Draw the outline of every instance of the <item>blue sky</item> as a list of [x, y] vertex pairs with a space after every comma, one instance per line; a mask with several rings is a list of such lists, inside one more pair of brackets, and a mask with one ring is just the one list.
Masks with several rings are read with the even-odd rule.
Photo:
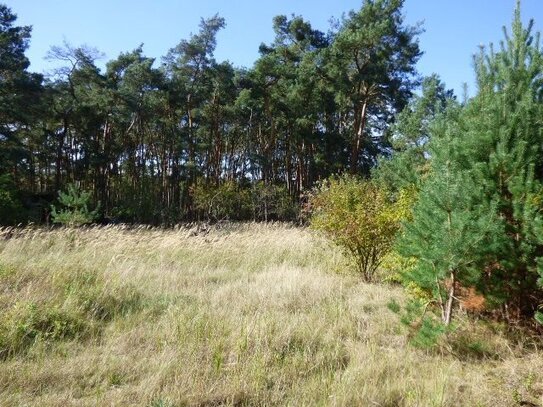
[[[326, 31], [331, 17], [341, 17], [342, 13], [361, 7], [362, 0], [276, 0], [259, 2], [248, 0], [201, 0], [197, 1], [179, 0], [0, 0], [7, 4], [18, 16], [18, 25], [33, 25], [31, 46], [27, 53], [33, 71], [43, 72], [51, 68], [51, 64], [43, 59], [51, 45], [61, 45], [65, 39], [74, 46], [86, 44], [97, 48], [107, 55], [101, 64], [123, 52], [130, 51], [143, 42], [145, 55], [159, 59], [182, 39], [197, 31], [200, 18], [212, 16], [217, 13], [226, 19], [227, 27], [219, 33], [217, 49], [215, 55], [218, 60], [229, 60], [239, 66], [250, 66], [258, 56], [258, 45], [263, 42], [269, 43], [273, 40], [272, 17], [279, 14], [298, 14], [310, 21], [315, 28]], [[422, 20], [425, 33], [420, 36], [420, 45], [425, 54], [419, 63], [418, 69], [423, 74], [439, 73], [449, 88], [461, 95], [462, 83], [467, 82], [472, 95], [474, 91], [471, 57], [480, 44], [497, 43], [502, 37], [501, 26], [510, 24], [515, 0], [406, 0], [404, 10], [407, 22], [412, 24]], [[543, 0], [522, 0], [523, 20], [534, 18], [537, 31], [543, 29]]]

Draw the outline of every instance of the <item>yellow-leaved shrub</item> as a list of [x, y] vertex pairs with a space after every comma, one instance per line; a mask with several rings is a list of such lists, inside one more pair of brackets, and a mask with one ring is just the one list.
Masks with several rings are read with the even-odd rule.
[[374, 281], [376, 273], [386, 254], [390, 252], [395, 237], [401, 226], [401, 221], [408, 216], [411, 200], [408, 193], [400, 193], [396, 200], [391, 199], [390, 194], [376, 183], [347, 175], [329, 179], [319, 185], [309, 197], [309, 206], [311, 214], [311, 228], [322, 232], [345, 251], [354, 261], [358, 270], [366, 281]]

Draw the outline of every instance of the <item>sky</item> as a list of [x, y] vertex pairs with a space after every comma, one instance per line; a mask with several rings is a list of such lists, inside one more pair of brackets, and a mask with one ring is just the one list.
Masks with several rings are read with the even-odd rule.
[[[52, 68], [52, 63], [43, 59], [51, 46], [62, 45], [64, 41], [76, 46], [85, 44], [96, 48], [105, 54], [105, 58], [98, 62], [98, 66], [104, 66], [107, 61], [115, 58], [122, 52], [131, 51], [143, 42], [145, 55], [159, 60], [182, 39], [188, 39], [191, 33], [197, 33], [200, 19], [210, 17], [217, 13], [226, 19], [226, 28], [219, 33], [215, 58], [220, 61], [228, 60], [237, 66], [251, 67], [258, 56], [259, 44], [273, 42], [272, 18], [277, 15], [301, 15], [317, 29], [328, 31], [331, 17], [338, 18], [350, 10], [359, 10], [363, 0], [192, 0], [1, 0], [18, 15], [17, 25], [31, 25], [33, 29], [30, 47], [26, 53], [31, 62], [30, 71], [45, 73]], [[462, 96], [463, 83], [468, 83], [468, 94], [474, 94], [472, 56], [480, 46], [498, 42], [503, 38], [502, 27], [510, 24], [516, 0], [405, 0], [404, 11], [406, 24], [423, 23], [424, 33], [419, 36], [420, 46], [424, 53], [418, 64], [418, 70], [423, 75], [438, 73], [449, 88], [454, 89], [457, 95]], [[534, 17], [536, 30], [543, 30], [543, 0], [522, 0], [522, 15], [525, 22]]]

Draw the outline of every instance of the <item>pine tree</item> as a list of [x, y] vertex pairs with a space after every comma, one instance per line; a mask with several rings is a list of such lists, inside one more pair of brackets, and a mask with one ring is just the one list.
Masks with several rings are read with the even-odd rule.
[[393, 153], [389, 156], [382, 157], [372, 175], [390, 190], [396, 192], [405, 188], [418, 187], [428, 169], [428, 164], [430, 156], [428, 149], [430, 138], [431, 128], [437, 117], [445, 111], [446, 107], [455, 103], [455, 98], [452, 90], [446, 90], [445, 86], [438, 76], [434, 74], [423, 79], [421, 95], [415, 95], [406, 107], [399, 113], [391, 130], [391, 145]]
[[333, 78], [336, 102], [347, 123], [346, 129], [349, 131], [350, 153], [349, 165], [351, 173], [355, 174], [362, 170], [367, 174], [372, 166], [381, 146], [374, 134], [379, 133], [389, 124], [393, 114], [405, 106], [413, 88], [417, 84], [415, 64], [422, 54], [419, 48], [417, 37], [420, 32], [419, 26], [405, 25], [402, 11], [404, 0], [364, 0], [361, 9], [357, 12], [350, 12], [343, 21], [339, 31], [335, 37], [329, 53], [328, 75]]
[[419, 201], [415, 207], [413, 221], [407, 225], [399, 246], [403, 255], [417, 258], [419, 267], [406, 278], [432, 293], [432, 301], [441, 307], [443, 324], [450, 324], [454, 302], [463, 299], [459, 291], [470, 288], [485, 296], [485, 306], [507, 320], [532, 317], [543, 297], [543, 292], [537, 285], [539, 275], [537, 266], [543, 251], [542, 215], [543, 189], [542, 183], [543, 155], [542, 147], [543, 119], [543, 55], [539, 42], [539, 34], [532, 36], [532, 22], [525, 28], [520, 22], [520, 2], [515, 10], [511, 37], [504, 29], [505, 37], [499, 52], [482, 50], [475, 60], [479, 92], [466, 106], [446, 115], [441, 123], [435, 126], [432, 133], [431, 168], [429, 177], [423, 184]]
[[488, 250], [496, 245], [494, 241], [500, 233], [499, 225], [496, 221], [493, 201], [481, 202], [480, 197], [482, 192], [471, 172], [463, 167], [461, 154], [462, 148], [462, 127], [457, 106], [448, 112], [435, 127], [435, 132], [431, 150], [432, 162], [431, 174], [423, 184], [418, 201], [413, 210], [413, 221], [407, 224], [398, 246], [400, 255], [417, 259], [417, 267], [404, 276], [409, 282], [413, 282], [431, 298], [429, 305], [436, 306], [439, 310], [442, 324], [450, 325], [453, 312], [453, 306], [459, 286], [475, 286], [480, 278], [482, 261], [488, 254]]
[[0, 3], [0, 223], [12, 224], [18, 221], [22, 210], [20, 198], [20, 193], [24, 186], [24, 175], [32, 174], [28, 167], [32, 157], [25, 140], [28, 136], [27, 126], [39, 115], [39, 101], [42, 90], [42, 75], [32, 74], [27, 71], [30, 64], [25, 52], [29, 45], [31, 26], [15, 26], [17, 16], [5, 5]]
[[483, 191], [481, 199], [496, 201], [496, 214], [502, 229], [501, 243], [480, 284], [481, 291], [495, 301], [501, 303], [502, 316], [508, 319], [517, 319], [532, 316], [543, 294], [537, 287], [537, 258], [543, 254], [542, 225], [541, 217], [543, 190], [543, 147], [541, 142], [543, 134], [543, 51], [540, 46], [540, 33], [532, 35], [533, 20], [526, 28], [522, 26], [519, 0], [514, 14], [511, 35], [504, 29], [505, 39], [500, 45], [500, 51], [496, 53], [491, 45], [489, 52], [482, 50], [475, 60], [479, 93], [465, 112], [470, 124], [465, 134], [466, 142], [466, 155]]
[[89, 210], [88, 206], [90, 202], [92, 193], [88, 191], [81, 190], [80, 187], [74, 184], [68, 184], [66, 192], [60, 191], [58, 193], [58, 200], [62, 209], [58, 209], [54, 206], [51, 207], [51, 215], [54, 223], [62, 224], [70, 227], [79, 226], [93, 222], [99, 217], [99, 206], [93, 211]]

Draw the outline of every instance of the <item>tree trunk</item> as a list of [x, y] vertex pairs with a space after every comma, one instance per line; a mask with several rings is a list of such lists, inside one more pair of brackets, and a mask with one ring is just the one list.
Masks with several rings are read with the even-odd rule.
[[62, 153], [63, 145], [67, 135], [68, 129], [68, 121], [65, 116], [63, 119], [63, 130], [58, 135], [56, 156], [55, 169], [55, 192], [59, 191], [61, 187], [61, 175]]
[[444, 312], [443, 321], [447, 327], [450, 323], [452, 318], [453, 307], [453, 303], [455, 294], [455, 287], [456, 283], [455, 272], [453, 269], [450, 273], [450, 286], [447, 301]]
[[366, 123], [367, 109], [367, 101], [364, 101], [359, 115], [358, 120], [355, 120], [355, 134], [351, 148], [350, 166], [350, 170], [351, 174], [356, 174], [358, 171], [358, 164], [360, 153], [361, 146]]

